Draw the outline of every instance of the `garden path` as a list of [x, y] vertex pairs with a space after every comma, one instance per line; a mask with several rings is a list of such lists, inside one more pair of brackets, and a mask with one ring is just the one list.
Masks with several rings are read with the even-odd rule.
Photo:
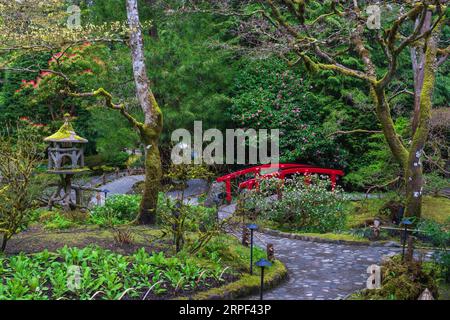
[[[366, 281], [369, 276], [366, 272], [368, 267], [373, 264], [380, 264], [384, 256], [399, 253], [401, 248], [390, 247], [360, 246], [329, 243], [321, 243], [277, 237], [261, 233], [255, 233], [256, 244], [265, 249], [267, 243], [273, 243], [276, 257], [285, 264], [288, 270], [289, 277], [286, 282], [264, 294], [264, 298], [270, 300], [324, 300], [341, 299], [351, 293], [366, 287]], [[235, 204], [220, 207], [219, 215], [222, 219], [235, 212]], [[248, 299], [259, 299], [259, 295], [255, 295]]]
[[[206, 181], [201, 179], [192, 179], [187, 182], [187, 188], [183, 191], [176, 190], [167, 192], [168, 197], [174, 198], [181, 197], [183, 193], [186, 203], [197, 205], [198, 201], [197, 196], [208, 191], [208, 185]], [[135, 184], [139, 182], [144, 181], [146, 175], [135, 175], [131, 176], [127, 176], [119, 178], [113, 181], [103, 185], [99, 188], [103, 190], [108, 190], [108, 196], [118, 194], [126, 194], [130, 192]], [[104, 203], [104, 194], [102, 193], [99, 195], [101, 196], [100, 203]], [[93, 204], [97, 203], [96, 197], [94, 196], [91, 201]]]
[[[108, 191], [108, 196], [118, 194], [126, 194], [130, 192], [135, 184], [139, 182], [144, 181], [146, 175], [134, 175], [130, 176], [125, 176], [112, 181], [105, 184], [99, 187], [99, 189], [106, 190]], [[102, 192], [92, 196], [90, 200], [90, 204], [94, 205], [99, 204], [104, 204], [105, 200], [105, 194]]]
[[109, 191], [108, 195], [119, 194], [126, 194], [130, 192], [135, 184], [138, 182], [144, 181], [145, 177], [145, 175], [133, 175], [131, 176], [127, 176], [120, 178], [101, 186], [101, 189]]
[[[265, 293], [265, 299], [276, 300], [321, 300], [340, 299], [357, 290], [365, 288], [367, 277], [368, 279], [367, 268], [373, 264], [379, 264], [385, 255], [390, 255], [401, 252], [400, 248], [391, 247], [361, 246], [327, 243], [321, 243], [277, 237], [257, 232], [255, 236], [257, 245], [263, 248], [269, 243], [273, 243], [276, 257], [285, 264], [288, 270], [289, 279], [279, 286]], [[130, 191], [135, 183], [143, 180], [143, 176], [133, 176], [122, 178], [101, 187], [109, 190], [113, 194], [126, 193]], [[186, 197], [191, 197], [190, 203], [196, 203], [196, 195], [206, 191], [205, 187], [202, 182], [195, 180], [188, 183], [188, 187], [184, 192]], [[236, 204], [221, 206], [219, 216], [222, 220], [235, 212]], [[175, 197], [181, 193], [178, 191], [172, 191], [169, 196]], [[257, 299], [260, 297], [256, 295], [248, 299]]]

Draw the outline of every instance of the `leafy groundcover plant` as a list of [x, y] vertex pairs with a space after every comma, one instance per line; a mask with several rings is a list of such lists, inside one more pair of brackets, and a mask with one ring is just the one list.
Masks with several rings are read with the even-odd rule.
[[221, 285], [224, 281], [231, 281], [236, 278], [228, 267], [223, 267], [218, 261], [204, 260], [197, 257], [180, 255], [168, 257], [162, 252], [149, 254], [143, 249], [136, 251], [133, 255], [125, 256], [94, 246], [90, 246], [82, 249], [65, 247], [53, 253], [46, 251], [31, 255], [21, 254], [9, 257], [0, 257], [0, 300], [11, 299], [36, 299], [40, 300], [53, 299], [79, 299], [83, 300], [96, 299], [167, 299], [172, 297], [189, 295], [197, 291]]

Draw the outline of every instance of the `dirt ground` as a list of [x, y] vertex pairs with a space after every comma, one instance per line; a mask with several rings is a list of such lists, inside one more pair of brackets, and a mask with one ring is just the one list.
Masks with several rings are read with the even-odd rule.
[[125, 255], [134, 253], [138, 249], [145, 248], [147, 252], [154, 252], [167, 251], [169, 246], [166, 240], [160, 239], [161, 235], [160, 230], [141, 226], [132, 226], [125, 228], [131, 232], [133, 240], [131, 244], [120, 244], [114, 238], [114, 231], [109, 229], [100, 228], [95, 226], [89, 226], [63, 230], [45, 230], [41, 225], [36, 225], [14, 236], [8, 242], [5, 253], [7, 255], [14, 255], [21, 252], [28, 253], [36, 253], [46, 249], [51, 252], [63, 247], [66, 245], [72, 247], [85, 247], [89, 245], [96, 245], [109, 250]]

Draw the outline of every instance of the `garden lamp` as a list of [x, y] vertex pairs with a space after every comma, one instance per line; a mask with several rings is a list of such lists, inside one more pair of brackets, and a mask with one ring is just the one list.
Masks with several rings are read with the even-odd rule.
[[255, 224], [248, 224], [247, 227], [250, 231], [251, 232], [250, 243], [250, 273], [252, 276], [253, 272], [253, 247], [254, 231], [258, 229], [258, 226]]
[[105, 201], [109, 192], [110, 194], [110, 190], [106, 189], [102, 190], [102, 191], [105, 195]]
[[261, 275], [260, 294], [260, 300], [263, 300], [264, 280], [264, 270], [267, 266], [268, 267], [272, 266], [272, 263], [269, 261], [263, 258], [256, 262], [256, 266], [260, 267], [261, 269]]
[[409, 224], [410, 226], [413, 222], [410, 219], [406, 218], [404, 218], [401, 223], [404, 225], [404, 231], [403, 242], [402, 257], [402, 261], [404, 261], [405, 250], [407, 235], [408, 229], [407, 231]]

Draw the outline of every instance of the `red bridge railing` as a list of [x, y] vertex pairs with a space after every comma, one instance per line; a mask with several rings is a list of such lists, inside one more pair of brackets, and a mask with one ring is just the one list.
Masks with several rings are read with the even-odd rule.
[[[309, 184], [311, 174], [319, 174], [328, 175], [330, 178], [332, 190], [335, 188], [338, 176], [343, 176], [344, 172], [341, 170], [321, 168], [303, 164], [287, 163], [289, 164], [269, 164], [251, 167], [228, 174], [221, 177], [217, 178], [216, 182], [224, 182], [226, 191], [226, 199], [229, 204], [232, 200], [231, 182], [238, 177], [253, 173], [254, 177], [239, 184], [239, 189], [252, 189], [258, 186], [259, 182], [259, 179], [265, 179], [275, 177], [283, 180], [287, 175], [298, 174], [303, 174], [305, 177], [305, 182]], [[277, 171], [261, 175], [261, 171], [265, 169], [272, 169], [272, 168], [277, 170]]]

